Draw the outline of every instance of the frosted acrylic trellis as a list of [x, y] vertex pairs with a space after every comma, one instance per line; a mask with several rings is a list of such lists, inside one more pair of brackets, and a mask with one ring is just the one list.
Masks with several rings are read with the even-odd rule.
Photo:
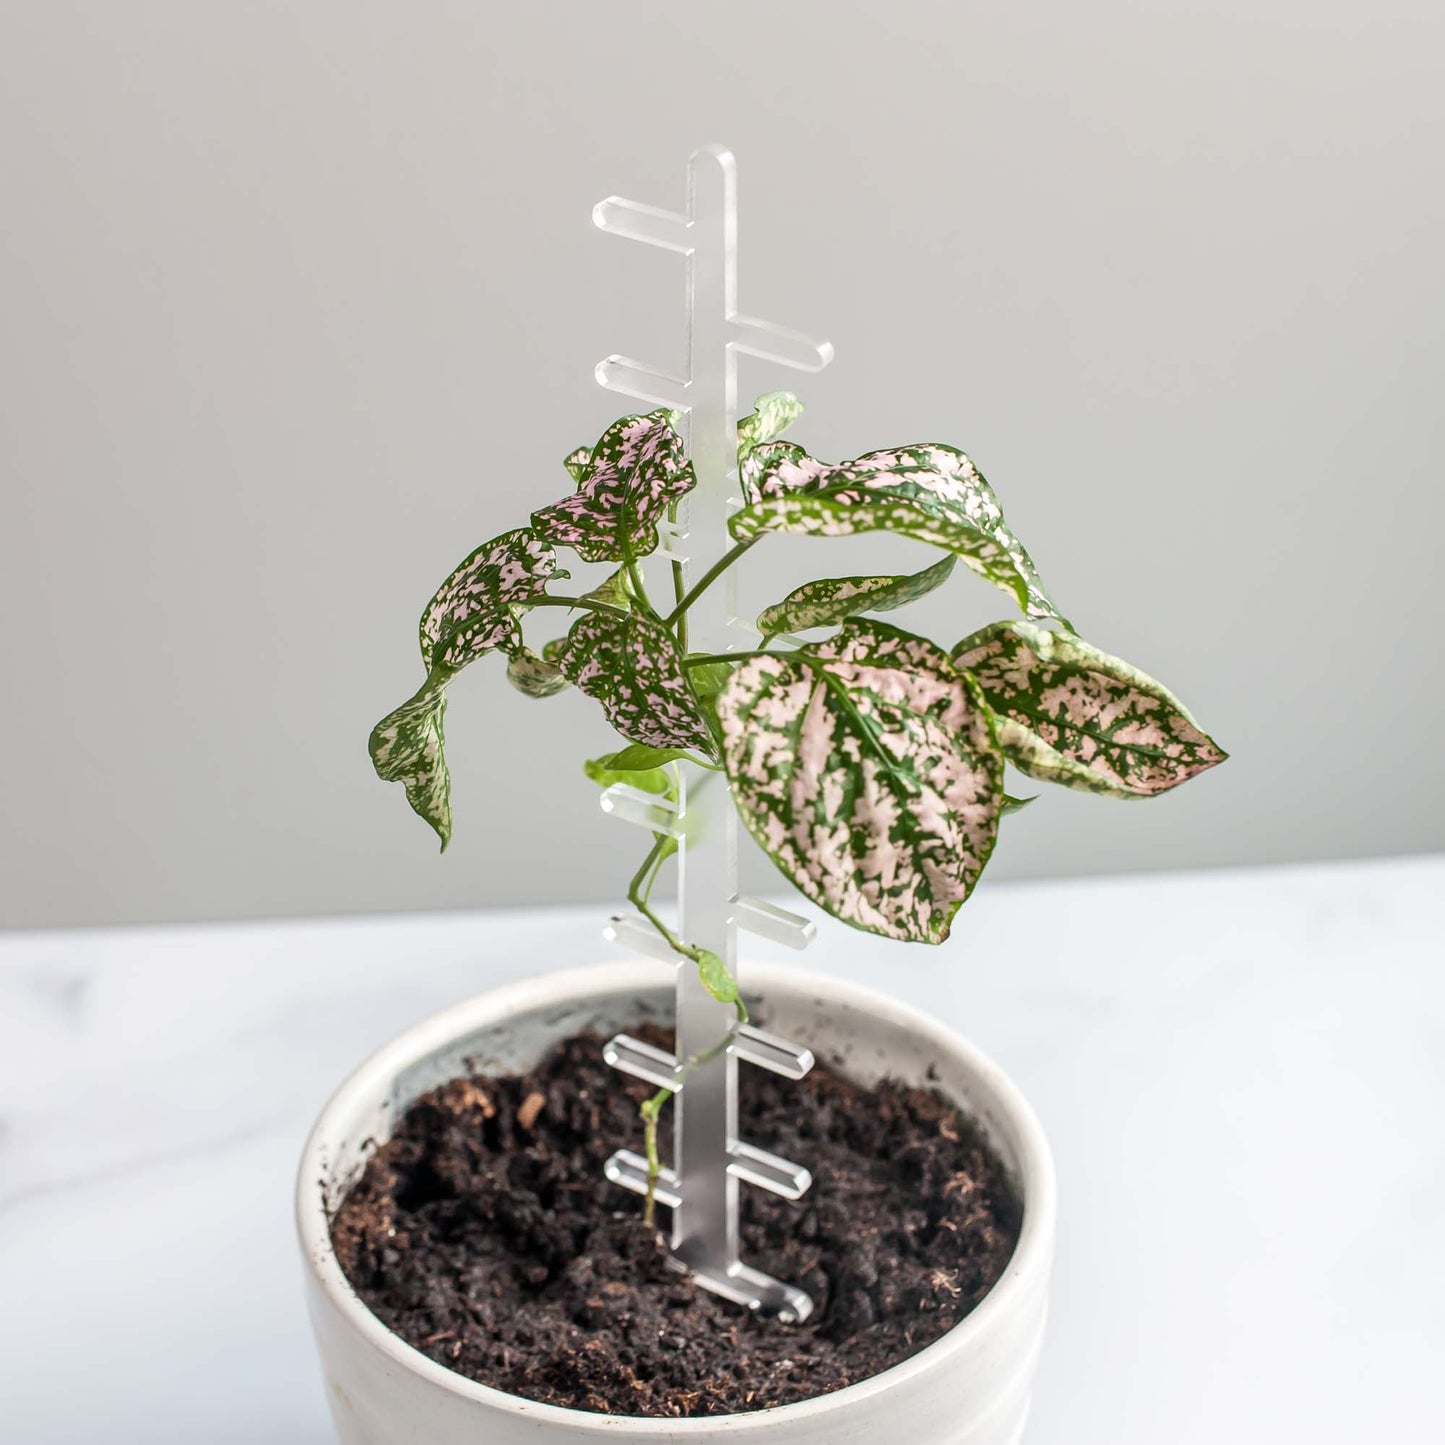
[[[660, 1088], [674, 1089], [674, 1168], [661, 1171], [655, 1196], [672, 1210], [672, 1255], [702, 1286], [737, 1303], [797, 1321], [808, 1317], [813, 1303], [804, 1291], [748, 1266], [739, 1259], [738, 1190], [742, 1180], [790, 1198], [800, 1198], [812, 1181], [807, 1170], [738, 1138], [737, 1065], [739, 1059], [800, 1080], [814, 1064], [811, 1051], [736, 1022], [733, 1009], [710, 996], [691, 961], [681, 960], [641, 917], [615, 919], [606, 932], [614, 940], [677, 965], [675, 1056], [621, 1035], [606, 1048], [607, 1062]], [[614, 197], [597, 204], [592, 219], [605, 232], [683, 254], [687, 259], [688, 372], [681, 377], [617, 355], [598, 363], [596, 378], [605, 389], [681, 411], [697, 482], [677, 527], [663, 527], [663, 551], [681, 563], [689, 586], [729, 549], [728, 517], [740, 504], [736, 467], [737, 357], [740, 352], [801, 371], [818, 372], [833, 358], [830, 344], [739, 314], [736, 308], [736, 165], [730, 151], [713, 145], [694, 152], [688, 170], [688, 211], [681, 214]], [[716, 953], [735, 973], [738, 927], [798, 949], [813, 941], [813, 925], [783, 909], [737, 896], [737, 816], [719, 775], [683, 779], [676, 808], [622, 785], [604, 791], [602, 808], [620, 819], [679, 839], [679, 929], [684, 940]], [[729, 575], [701, 595], [688, 614], [692, 649], [715, 654], [734, 650], [750, 631], [736, 617], [734, 579]], [[638, 1193], [647, 1191], [647, 1162], [635, 1152], [622, 1149], [605, 1166], [609, 1179]], [[725, 1036], [728, 1046], [708, 1057]]]

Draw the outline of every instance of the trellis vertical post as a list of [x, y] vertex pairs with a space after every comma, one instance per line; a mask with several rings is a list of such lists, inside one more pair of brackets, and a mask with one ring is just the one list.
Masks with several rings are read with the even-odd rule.
[[[830, 345], [739, 314], [736, 307], [737, 207], [735, 158], [723, 147], [707, 146], [694, 153], [689, 164], [688, 211], [682, 215], [614, 197], [596, 206], [593, 219], [600, 229], [687, 256], [688, 372], [682, 378], [619, 355], [597, 365], [597, 381], [610, 390], [682, 411], [697, 485], [686, 501], [682, 525], [667, 536], [666, 548], [682, 562], [688, 585], [700, 578], [729, 546], [728, 518], [740, 502], [736, 455], [738, 353], [748, 353], [798, 370], [817, 371], [833, 357]], [[709, 1289], [751, 1307], [800, 1320], [812, 1309], [807, 1294], [745, 1265], [739, 1258], [738, 1193], [740, 1179], [797, 1198], [810, 1184], [807, 1171], [738, 1139], [737, 1065], [740, 1058], [798, 1079], [812, 1066], [811, 1053], [749, 1027], [737, 1028], [733, 1008], [712, 998], [690, 961], [682, 960], [676, 977], [676, 1055], [669, 1056], [623, 1036], [610, 1042], [607, 1058], [618, 1067], [678, 1092], [674, 1101], [674, 1165], [659, 1182], [658, 1198], [673, 1209], [672, 1248], [675, 1259]], [[680, 934], [688, 943], [715, 952], [735, 973], [739, 925], [799, 947], [811, 941], [812, 926], [777, 909], [738, 898], [737, 818], [721, 777], [686, 768], [673, 832], [679, 839]], [[745, 639], [736, 615], [735, 582], [730, 574], [702, 594], [688, 614], [691, 645], [695, 651], [725, 654]], [[609, 1161], [609, 1176], [630, 1189], [646, 1188], [646, 1163], [625, 1149]], [[675, 957], [635, 924], [612, 929], [613, 936], [665, 957]], [[603, 806], [646, 826], [659, 825], [655, 804], [642, 816], [617, 792]]]

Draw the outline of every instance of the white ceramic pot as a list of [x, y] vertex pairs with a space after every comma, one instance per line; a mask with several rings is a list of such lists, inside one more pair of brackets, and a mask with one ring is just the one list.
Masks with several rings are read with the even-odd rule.
[[436, 1364], [389, 1332], [352, 1291], [330, 1246], [329, 1217], [376, 1141], [388, 1138], [394, 1121], [420, 1093], [466, 1071], [467, 1060], [488, 1071], [529, 1067], [555, 1042], [587, 1026], [606, 1036], [636, 1022], [643, 1007], [662, 1020], [670, 1014], [673, 970], [663, 964], [627, 963], [558, 973], [510, 985], [450, 1008], [406, 1032], [362, 1065], [326, 1106], [305, 1149], [298, 1182], [298, 1224], [306, 1262], [309, 1304], [337, 1429], [343, 1445], [594, 1445], [603, 1441], [638, 1440], [663, 1445], [886, 1445], [1015, 1445], [1022, 1437], [1045, 1318], [1056, 1209], [1054, 1174], [1047, 1144], [1032, 1110], [1006, 1076], [982, 1054], [926, 1016], [867, 990], [805, 970], [751, 965], [744, 973], [748, 993], [760, 999], [759, 1020], [865, 1085], [887, 1075], [917, 1084], [927, 1078], [980, 1122], [1018, 1184], [1024, 1201], [1023, 1233], [1006, 1272], [981, 1304], [953, 1330], [905, 1362], [871, 1379], [811, 1400], [760, 1412], [691, 1420], [604, 1416], [531, 1402], [473, 1382]]

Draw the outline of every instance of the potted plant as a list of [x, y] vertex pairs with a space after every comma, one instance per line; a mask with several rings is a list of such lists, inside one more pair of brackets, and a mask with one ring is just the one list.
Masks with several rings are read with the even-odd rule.
[[[423, 684], [372, 731], [371, 759], [447, 846], [452, 824], [443, 724], [450, 680], [480, 657], [503, 656], [511, 684], [539, 700], [574, 687], [599, 703], [620, 745], [584, 766], [617, 812], [649, 833], [629, 893], [632, 937], [679, 966], [675, 997], [655, 965], [625, 964], [531, 980], [466, 1003], [410, 1031], [357, 1072], [328, 1107], [307, 1148], [298, 1195], [314, 1317], [340, 1434], [346, 1442], [561, 1442], [603, 1437], [784, 1442], [893, 1439], [997, 1445], [1020, 1438], [1044, 1314], [1054, 1206], [1049, 1153], [1027, 1104], [984, 1056], [924, 1016], [820, 974], [767, 967], [746, 977], [768, 1031], [750, 1017], [733, 968], [732, 809], [785, 878], [827, 913], [884, 939], [940, 945], [992, 854], [1002, 817], [1033, 800], [1005, 793], [1004, 770], [1113, 798], [1155, 797], [1225, 758], [1164, 686], [1080, 638], [1054, 603], [975, 464], [955, 447], [923, 443], [826, 464], [782, 436], [802, 411], [792, 393], [774, 392], [738, 421], [722, 406], [688, 447], [676, 409], [626, 415], [564, 460], [574, 490], [468, 555], [439, 588], [420, 620]], [[765, 609], [742, 646], [718, 602], [740, 557], [774, 533], [838, 536], [877, 531], [915, 539], [938, 554], [921, 572], [813, 580]], [[960, 564], [1004, 593], [1016, 614], [943, 645], [882, 618], [946, 584]], [[680, 560], [681, 511], [691, 499], [724, 496], [733, 462], [741, 502], [707, 565]], [[653, 905], [652, 888], [674, 854], [724, 896], [695, 894], [675, 926]], [[560, 548], [610, 569], [597, 586], [565, 588]], [[761, 1064], [785, 1081], [750, 1085], [738, 1117], [737, 1062]], [[670, 1103], [678, 1116], [672, 1163], [664, 1162], [658, 1127]], [[794, 1278], [777, 1278], [741, 1258], [749, 1249], [784, 1263]], [[559, 609], [570, 612], [560, 636], [527, 636]], [[787, 1159], [748, 1137], [755, 1124], [788, 1147]], [[659, 1204], [673, 1214], [670, 1250], [655, 1231]], [[625, 1148], [631, 1111], [640, 1114], [641, 1153]], [[727, 456], [708, 442], [726, 424]], [[739, 1226], [739, 1183], [752, 1189]]]

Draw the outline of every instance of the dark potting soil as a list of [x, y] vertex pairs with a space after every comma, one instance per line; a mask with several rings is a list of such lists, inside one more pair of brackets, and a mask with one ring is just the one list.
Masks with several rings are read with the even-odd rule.
[[801, 1202], [790, 1202], [743, 1185], [743, 1258], [812, 1294], [816, 1312], [801, 1326], [756, 1317], [701, 1290], [668, 1266], [661, 1238], [642, 1224], [642, 1201], [604, 1181], [602, 1163], [621, 1143], [639, 1147], [638, 1103], [651, 1091], [603, 1064], [600, 1038], [585, 1034], [563, 1042], [537, 1069], [523, 1076], [457, 1079], [418, 1099], [368, 1165], [333, 1219], [332, 1236], [342, 1266], [359, 1295], [386, 1326], [439, 1364], [512, 1395], [593, 1412], [674, 1418], [744, 1412], [808, 1399], [876, 1375], [938, 1339], [973, 1309], [1007, 1266], [1019, 1234], [1021, 1207], [999, 1164], [974, 1126], [936, 1091], [885, 1082], [865, 1090], [820, 1065], [801, 1084], [744, 1068], [739, 1093], [745, 1138], [811, 1168], [815, 1183]]

